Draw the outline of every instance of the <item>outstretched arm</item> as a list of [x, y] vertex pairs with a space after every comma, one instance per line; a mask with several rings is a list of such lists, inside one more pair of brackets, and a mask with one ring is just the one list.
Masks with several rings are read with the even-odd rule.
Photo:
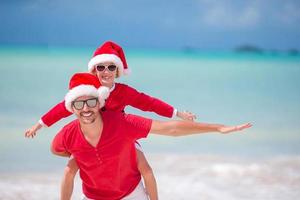
[[145, 111], [154, 112], [159, 115], [162, 116], [170, 118], [177, 117], [182, 119], [185, 120], [193, 121], [196, 117], [193, 113], [186, 111], [180, 112], [182, 111], [177, 111], [174, 107], [163, 101], [159, 99], [146, 94], [138, 91], [135, 89], [127, 85], [122, 85], [125, 95], [122, 96], [126, 105], [129, 105], [138, 109]]
[[211, 124], [194, 122], [186, 121], [161, 121], [153, 120], [152, 123], [150, 132], [154, 134], [157, 134], [171, 136], [182, 136], [194, 134], [208, 133], [212, 132], [229, 133], [242, 130], [248, 128], [252, 126], [250, 123], [247, 123], [235, 126], [227, 126], [219, 124]]
[[42, 116], [41, 120], [45, 125], [45, 126], [49, 127], [51, 126], [63, 118], [67, 117], [73, 114], [67, 110], [65, 106], [65, 101], [62, 101], [56, 105], [49, 110], [46, 114]]
[[31, 137], [31, 138], [35, 137], [39, 129], [40, 130], [43, 126], [47, 127], [51, 127], [50, 126], [58, 121], [63, 118], [70, 116], [72, 113], [68, 111], [65, 107], [65, 103], [66, 102], [62, 101], [49, 110], [46, 114], [42, 116], [38, 123], [37, 123], [29, 129], [25, 131], [25, 137]]

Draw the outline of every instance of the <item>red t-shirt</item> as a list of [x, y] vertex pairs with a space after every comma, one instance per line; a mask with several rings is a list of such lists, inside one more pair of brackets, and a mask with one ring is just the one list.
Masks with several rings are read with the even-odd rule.
[[131, 193], [135, 189], [141, 178], [140, 172], [137, 167], [136, 152], [134, 141], [147, 136], [151, 128], [152, 120], [137, 116], [113, 111], [101, 112], [103, 123], [103, 128], [101, 137], [96, 147], [94, 147], [87, 142], [80, 128], [80, 125], [78, 119], [73, 121], [64, 127], [56, 136], [52, 144], [55, 151], [60, 152], [64, 152], [66, 151], [73, 155], [79, 167], [83, 186], [83, 192], [88, 198], [106, 200], [119, 200]]

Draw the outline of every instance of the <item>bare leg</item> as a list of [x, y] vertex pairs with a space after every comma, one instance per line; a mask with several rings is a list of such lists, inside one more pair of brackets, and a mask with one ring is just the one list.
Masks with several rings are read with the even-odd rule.
[[63, 178], [61, 184], [61, 200], [70, 200], [73, 192], [74, 182], [75, 176], [78, 170], [78, 167], [76, 162], [74, 158], [70, 158], [66, 167], [65, 168]]
[[144, 154], [140, 150], [136, 149], [137, 155], [137, 162], [138, 168], [144, 180], [146, 191], [148, 195], [150, 200], [158, 200], [158, 194], [156, 181], [153, 173], [152, 169], [146, 159]]

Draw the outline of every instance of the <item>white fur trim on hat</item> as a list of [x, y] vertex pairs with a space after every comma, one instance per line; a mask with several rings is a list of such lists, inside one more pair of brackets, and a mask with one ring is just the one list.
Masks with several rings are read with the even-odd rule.
[[109, 96], [110, 91], [108, 87], [102, 86], [99, 88], [98, 89], [99, 98], [106, 100]]
[[[74, 112], [72, 110], [72, 101], [73, 101], [79, 97], [82, 96], [91, 96], [98, 97], [99, 100], [99, 95], [98, 91], [94, 86], [88, 85], [80, 85], [76, 87], [75, 87], [68, 92], [65, 97], [65, 105], [66, 109], [70, 112]], [[104, 106], [103, 104], [102, 106]], [[100, 105], [101, 107], [101, 104]]]
[[119, 71], [119, 75], [123, 75], [123, 70], [124, 67], [122, 62], [120, 58], [117, 56], [113, 54], [101, 54], [94, 57], [89, 61], [88, 66], [88, 70], [89, 72], [93, 72], [95, 65], [99, 64], [100, 63], [109, 62], [113, 62], [117, 67]]
[[110, 91], [108, 87], [102, 86], [99, 88], [98, 89], [98, 95], [99, 99], [98, 97], [100, 103], [100, 107], [103, 107], [105, 104], [105, 100], [109, 97]]
[[130, 75], [131, 74], [131, 70], [132, 69], [128, 68], [126, 69], [125, 69], [123, 73], [125, 74], [123, 75]]

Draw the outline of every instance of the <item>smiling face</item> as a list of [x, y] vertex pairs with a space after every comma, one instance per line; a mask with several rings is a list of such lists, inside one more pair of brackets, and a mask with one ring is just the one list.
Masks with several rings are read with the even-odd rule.
[[113, 85], [116, 77], [117, 79], [118, 75], [118, 68], [116, 67], [114, 68], [113, 66], [117, 66], [112, 62], [102, 62], [104, 63], [100, 63], [96, 65], [95, 66], [95, 72], [98, 78], [102, 85], [111, 88]]
[[81, 124], [90, 124], [95, 122], [96, 118], [100, 116], [99, 111], [100, 106], [98, 100], [98, 99], [93, 96], [82, 96], [73, 101], [72, 104], [72, 108], [74, 113], [77, 117], [79, 120]]

